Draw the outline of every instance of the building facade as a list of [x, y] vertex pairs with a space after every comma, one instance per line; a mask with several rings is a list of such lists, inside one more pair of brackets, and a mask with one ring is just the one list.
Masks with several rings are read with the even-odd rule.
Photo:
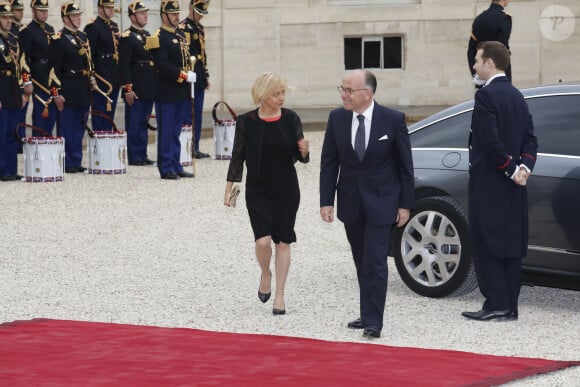
[[[467, 45], [473, 19], [490, 5], [487, 0], [211, 0], [208, 14], [202, 21], [206, 28], [208, 63], [212, 85], [206, 96], [205, 110], [210, 110], [214, 102], [225, 100], [238, 112], [252, 108], [250, 89], [257, 74], [266, 71], [280, 72], [295, 89], [287, 98], [287, 106], [295, 108], [331, 108], [341, 104], [337, 88], [346, 68], [363, 66], [375, 72], [379, 83], [376, 98], [380, 103], [396, 106], [449, 105], [471, 98], [474, 90], [467, 64]], [[545, 1], [541, 0], [511, 0], [506, 10], [513, 16], [513, 28], [510, 41], [514, 84], [520, 88], [552, 83], [580, 81], [575, 69], [580, 60], [580, 2], [576, 0]], [[153, 31], [160, 25], [159, 1], [143, 0], [150, 9], [148, 30]], [[84, 24], [96, 16], [96, 0], [80, 0]], [[57, 30], [61, 28], [60, 1], [49, 1], [51, 6], [49, 21]], [[126, 10], [129, 1], [121, 0], [118, 4], [122, 12], [116, 16], [123, 30], [129, 26]], [[187, 12], [188, 1], [180, 0], [184, 18]], [[25, 18], [30, 18], [30, 9], [26, 9]]]

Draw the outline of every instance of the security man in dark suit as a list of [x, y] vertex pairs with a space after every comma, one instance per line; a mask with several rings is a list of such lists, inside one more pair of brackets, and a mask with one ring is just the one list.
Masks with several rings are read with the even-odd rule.
[[152, 39], [149, 32], [144, 29], [148, 20], [147, 7], [139, 0], [134, 0], [128, 6], [128, 12], [131, 25], [121, 36], [119, 47], [120, 60], [119, 65], [120, 75], [125, 105], [125, 129], [127, 133], [128, 159], [130, 165], [151, 165], [155, 163], [147, 157], [148, 133], [147, 120], [152, 111], [155, 95], [155, 82], [156, 72], [152, 55], [149, 50]]
[[52, 38], [55, 32], [53, 27], [47, 23], [49, 7], [48, 0], [32, 0], [31, 4], [33, 20], [20, 32], [19, 40], [21, 49], [21, 63], [26, 64], [26, 69], [23, 68], [23, 76], [29, 77], [34, 84], [35, 92], [33, 100], [32, 122], [33, 126], [38, 127], [50, 135], [52, 135], [57, 116], [57, 110], [55, 105], [52, 101], [52, 97], [57, 95], [60, 87], [60, 82], [56, 77], [50, 59], [50, 53]]
[[[203, 108], [205, 92], [210, 87], [209, 74], [207, 67], [207, 59], [205, 47], [205, 34], [204, 27], [201, 23], [201, 19], [208, 14], [207, 10], [209, 6], [210, 0], [190, 0], [189, 13], [188, 17], [182, 21], [186, 35], [189, 40], [190, 55], [195, 57], [194, 71], [196, 74], [196, 81], [194, 87], [194, 109], [193, 113], [194, 139], [195, 143], [194, 152], [194, 157], [197, 159], [209, 157], [209, 154], [200, 151], [199, 146], [201, 135]], [[190, 109], [185, 122], [192, 122]]]
[[[0, 181], [8, 181], [19, 180], [23, 177], [17, 174], [17, 144], [15, 131], [20, 118], [21, 109], [25, 100], [33, 91], [32, 83], [28, 81], [24, 82], [20, 79], [19, 48], [17, 37], [11, 33], [12, 21], [12, 12], [11, 5], [7, 2], [0, 2]], [[22, 82], [23, 88], [19, 88]]]
[[[89, 40], [91, 48], [92, 58], [94, 65], [95, 77], [100, 90], [105, 91], [107, 98], [97, 91], [93, 91], [93, 100], [92, 109], [106, 114], [112, 121], [114, 118], [119, 92], [120, 83], [118, 65], [119, 61], [118, 44], [120, 35], [118, 24], [113, 20], [115, 9], [115, 0], [98, 0], [98, 17], [87, 24], [84, 30]], [[92, 115], [92, 130], [104, 130], [108, 131], [112, 130], [112, 123], [97, 115]]]
[[[475, 62], [475, 58], [478, 43], [486, 41], [501, 41], [509, 51], [509, 40], [512, 28], [512, 18], [510, 14], [506, 12], [504, 8], [508, 6], [509, 0], [492, 0], [490, 7], [485, 11], [476, 17], [472, 25], [472, 29], [468, 44], [467, 56], [470, 73], [474, 78], [474, 83], [480, 87], [483, 83], [476, 77], [476, 73], [473, 68]], [[506, 76], [511, 82], [511, 64], [506, 70]]]
[[471, 251], [480, 290], [485, 299], [481, 310], [474, 312], [463, 312], [462, 315], [470, 319], [484, 321], [488, 320], [509, 321], [518, 319], [518, 301], [521, 279], [521, 260], [527, 254], [528, 242], [528, 209], [526, 183], [536, 162], [537, 144], [532, 119], [526, 102], [522, 95], [507, 78], [505, 73], [510, 61], [509, 51], [501, 42], [487, 41], [478, 46], [474, 68], [480, 78], [487, 83], [476, 92], [469, 141], [469, 163], [468, 210]]
[[84, 129], [81, 123], [88, 113], [91, 105], [91, 91], [96, 85], [92, 70], [92, 63], [89, 43], [86, 34], [80, 30], [82, 12], [78, 4], [73, 1], [65, 1], [61, 7], [61, 16], [64, 26], [62, 30], [56, 33], [51, 44], [51, 60], [53, 64], [55, 73], [61, 84], [60, 93], [52, 98], [59, 112], [57, 119], [57, 134], [65, 138], [65, 172], [70, 173], [83, 172], [87, 169], [81, 166], [82, 156], [82, 141], [84, 134]]
[[193, 177], [192, 173], [184, 171], [180, 161], [180, 153], [181, 147], [179, 138], [183, 123], [184, 111], [191, 108], [191, 83], [195, 82], [196, 77], [191, 64], [188, 43], [183, 31], [179, 26], [179, 2], [175, 0], [163, 0], [160, 9], [162, 25], [156, 32], [152, 44], [152, 52], [157, 69], [155, 107], [157, 122], [158, 137], [157, 146], [157, 165], [162, 179], [176, 180], [182, 177]]
[[387, 289], [387, 264], [390, 236], [393, 225], [401, 227], [408, 221], [414, 200], [414, 175], [410, 142], [404, 114], [376, 103], [373, 98], [377, 86], [376, 77], [370, 71], [358, 69], [347, 73], [338, 87], [344, 107], [333, 110], [329, 116], [322, 149], [320, 173], [320, 213], [322, 220], [329, 223], [334, 220], [334, 198], [337, 197], [337, 216], [343, 222], [355, 265], [360, 293], [360, 317], [346, 324], [351, 329], [363, 329], [363, 337], [371, 339], [380, 337], [382, 328]]

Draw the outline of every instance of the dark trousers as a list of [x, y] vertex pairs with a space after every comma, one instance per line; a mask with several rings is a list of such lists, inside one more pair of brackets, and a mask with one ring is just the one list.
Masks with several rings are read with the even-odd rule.
[[514, 312], [518, 312], [518, 301], [521, 283], [521, 258], [503, 258], [474, 256], [473, 260], [477, 276], [479, 288], [482, 294], [486, 298], [482, 309], [489, 310], [509, 310]]
[[17, 146], [18, 142], [16, 136], [16, 128], [20, 119], [21, 109], [15, 108], [4, 108], [0, 110], [0, 177], [17, 175]]
[[[29, 104], [28, 100], [21, 109], [17, 109], [19, 110], [18, 115], [17, 124], [21, 123], [25, 124], [26, 122], [26, 117]], [[18, 137], [21, 139], [25, 137], [26, 137], [26, 128], [23, 126], [18, 128]], [[22, 152], [22, 145], [18, 140], [17, 142], [17, 148], [18, 152]], [[33, 133], [32, 135], [38, 135], [34, 133]]]
[[[119, 94], [119, 88], [113, 90], [109, 96], [113, 101], [111, 104], [111, 110], [107, 112], [107, 99], [102, 95], [96, 91], [92, 91], [92, 98], [93, 100], [92, 109], [103, 113], [109, 117], [111, 121], [113, 121], [118, 98]], [[92, 129], [95, 131], [112, 131], [112, 123], [105, 118], [96, 115], [92, 115]]]
[[355, 224], [345, 224], [346, 235], [350, 245], [356, 269], [360, 292], [360, 316], [365, 326], [373, 326], [380, 330], [383, 326], [383, 318], [386, 299], [388, 272], [387, 262], [391, 225], [373, 225], [366, 222], [362, 214]]
[[193, 128], [194, 136], [195, 151], [199, 151], [199, 145], [201, 136], [202, 124], [203, 107], [204, 103], [205, 92], [205, 88], [198, 87], [194, 87], [194, 118], [192, 121], [191, 112], [191, 108], [186, 112], [184, 120], [185, 123], [191, 123]]
[[184, 171], [180, 161], [180, 153], [181, 149], [180, 138], [181, 130], [183, 125], [184, 109], [191, 109], [191, 103], [189, 99], [184, 101], [167, 103], [159, 102], [155, 102], [155, 106], [158, 136], [157, 139], [157, 164], [159, 172], [162, 176], [170, 172], [178, 173]]
[[[42, 115], [45, 109], [45, 105], [39, 101], [35, 97], [33, 100], [32, 121], [32, 125], [41, 129], [47, 133], [52, 136], [54, 127], [57, 119], [57, 110], [55, 104], [51, 102], [48, 104], [47, 109], [48, 117], [43, 117]], [[50, 96], [41, 90], [35, 88], [35, 93], [44, 100], [49, 100]]]
[[58, 136], [65, 138], [65, 168], [77, 168], [81, 166], [82, 156], [82, 142], [85, 130], [82, 125], [82, 121], [89, 110], [89, 106], [85, 107], [66, 107], [58, 114], [57, 123], [57, 128]]
[[127, 133], [128, 162], [143, 161], [147, 159], [148, 132], [147, 123], [148, 117], [151, 113], [153, 105], [153, 101], [147, 100], [136, 99], [131, 107], [125, 103], [125, 129]]

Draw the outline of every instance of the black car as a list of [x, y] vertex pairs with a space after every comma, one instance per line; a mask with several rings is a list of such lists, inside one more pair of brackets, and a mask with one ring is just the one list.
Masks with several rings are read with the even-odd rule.
[[[478, 286], [470, 253], [467, 224], [468, 138], [474, 101], [468, 101], [445, 110], [409, 126], [414, 161], [416, 204], [405, 227], [394, 231], [391, 250], [399, 273], [406, 285], [421, 296], [436, 297], [464, 294]], [[528, 182], [529, 222], [529, 251], [522, 263], [524, 283], [580, 290], [580, 84], [537, 87], [522, 90], [532, 115], [538, 143], [538, 161]]]

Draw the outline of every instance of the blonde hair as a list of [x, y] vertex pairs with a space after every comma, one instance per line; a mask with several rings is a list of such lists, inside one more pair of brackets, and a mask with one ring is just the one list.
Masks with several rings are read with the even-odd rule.
[[252, 90], [252, 97], [255, 104], [258, 105], [262, 103], [264, 99], [273, 94], [274, 92], [287, 89], [287, 84], [284, 78], [278, 74], [271, 72], [266, 72], [259, 75], [255, 81]]

